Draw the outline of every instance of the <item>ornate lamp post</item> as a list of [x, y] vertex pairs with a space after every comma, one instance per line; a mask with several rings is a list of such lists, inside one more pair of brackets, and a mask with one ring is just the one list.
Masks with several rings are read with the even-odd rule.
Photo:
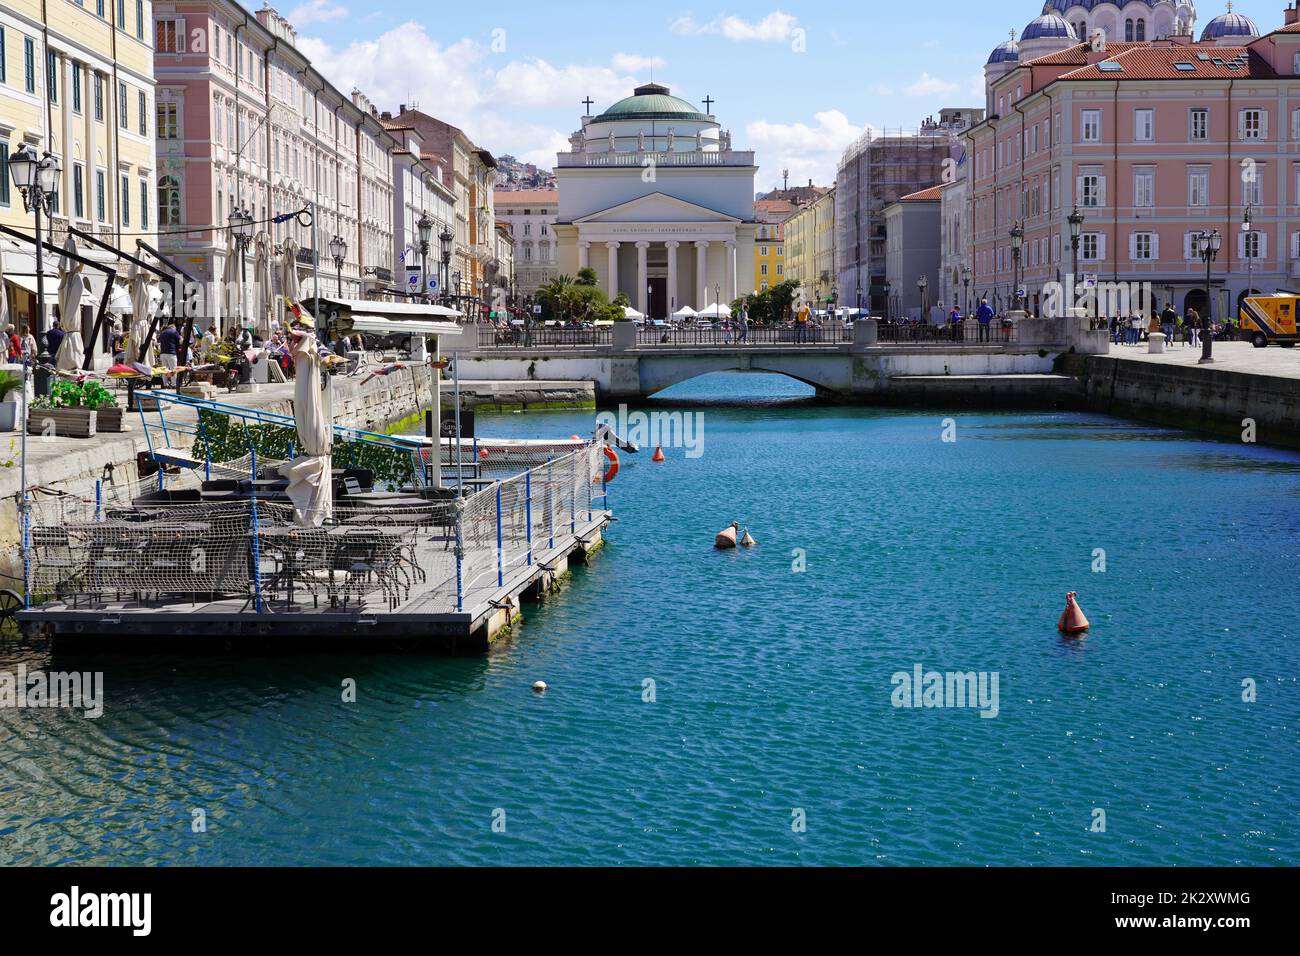
[[329, 251], [336, 266], [337, 292], [338, 296], [342, 299], [341, 269], [347, 254], [347, 243], [341, 236], [335, 235], [329, 243]]
[[963, 265], [961, 271], [961, 278], [963, 286], [963, 297], [966, 317], [969, 317], [971, 313], [971, 305], [969, 297], [969, 287], [972, 277], [972, 271], [968, 265]]
[[452, 254], [452, 245], [454, 236], [445, 224], [438, 237], [441, 247], [441, 258], [444, 302], [450, 295], [449, 285], [451, 281], [449, 271]]
[[917, 279], [917, 285], [921, 299], [921, 319], [922, 323], [928, 322], [928, 289], [929, 281], [927, 276], [923, 275]]
[[1213, 341], [1211, 315], [1211, 267], [1221, 249], [1222, 235], [1215, 229], [1208, 232], [1203, 231], [1198, 235], [1197, 250], [1206, 265], [1206, 301], [1205, 314], [1201, 316], [1202, 340], [1202, 355], [1197, 364], [1213, 363], [1212, 350]]
[[9, 160], [10, 172], [14, 185], [21, 191], [26, 211], [34, 213], [34, 234], [36, 242], [37, 319], [35, 326], [38, 353], [34, 378], [36, 396], [49, 396], [51, 389], [49, 369], [54, 359], [49, 354], [46, 340], [47, 322], [44, 288], [42, 234], [42, 214], [50, 216], [60, 186], [62, 169], [60, 159], [46, 150], [38, 161], [34, 148], [29, 144], [24, 144]]
[[[240, 275], [239, 318], [241, 325], [245, 320], [245, 305], [247, 290], [246, 267], [247, 252], [253, 236], [253, 222], [251, 214], [241, 207], [232, 211], [228, 217], [228, 224], [239, 251], [240, 259]], [[318, 289], [316, 295], [320, 296]]]
[[421, 260], [421, 294], [428, 297], [427, 260], [431, 245], [432, 232], [434, 224], [433, 220], [428, 216], [427, 212], [423, 212], [416, 224]]
[[1022, 256], [1024, 236], [1024, 230], [1021, 224], [1017, 223], [1010, 231], [1013, 262], [1013, 311], [1021, 311], [1020, 280], [1020, 265]]
[[1073, 270], [1076, 283], [1078, 280], [1078, 256], [1081, 238], [1081, 229], [1085, 218], [1076, 205], [1072, 213], [1067, 217], [1073, 258]]

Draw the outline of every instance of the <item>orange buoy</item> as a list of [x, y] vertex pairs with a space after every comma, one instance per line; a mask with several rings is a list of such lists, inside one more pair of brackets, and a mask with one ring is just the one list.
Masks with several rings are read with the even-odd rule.
[[479, 450], [479, 456], [481, 460], [485, 460], [489, 458], [489, 454], [488, 449], [484, 448]]
[[665, 462], [665, 457], [661, 446], [656, 446], [656, 449], [652, 456], [652, 462]]
[[1072, 591], [1067, 593], [1066, 599], [1067, 604], [1058, 622], [1058, 631], [1068, 635], [1075, 635], [1080, 634], [1088, 630], [1091, 625], [1076, 601], [1077, 593]]
[[739, 526], [738, 522], [733, 522], [732, 524], [718, 533], [715, 538], [715, 548], [720, 549], [734, 549], [737, 544], [737, 533]]

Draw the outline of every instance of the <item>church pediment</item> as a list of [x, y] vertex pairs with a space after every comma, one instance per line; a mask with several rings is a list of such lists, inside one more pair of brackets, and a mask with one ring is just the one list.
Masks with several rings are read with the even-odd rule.
[[673, 223], [700, 223], [739, 224], [742, 220], [703, 206], [662, 193], [656, 192], [590, 214], [574, 220], [575, 224], [651, 223], [658, 222]]

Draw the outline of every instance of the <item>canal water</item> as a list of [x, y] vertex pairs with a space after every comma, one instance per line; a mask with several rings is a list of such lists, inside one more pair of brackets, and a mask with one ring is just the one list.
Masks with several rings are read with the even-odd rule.
[[[685, 383], [654, 409], [703, 413], [703, 455], [669, 447], [665, 464], [627, 454], [610, 494], [618, 516], [602, 556], [527, 620], [508, 644], [486, 658], [164, 658], [101, 661], [107, 697], [99, 720], [63, 711], [0, 710], [0, 862], [180, 864], [1300, 864], [1300, 631], [1295, 614], [1300, 556], [1300, 455], [1087, 415], [824, 408], [797, 401], [805, 389], [779, 376], [724, 374]], [[895, 675], [920, 669], [997, 677], [996, 707], [895, 707]], [[592, 413], [546, 412], [479, 418], [482, 434], [550, 437], [591, 430]], [[1062, 640], [1055, 624], [1071, 589], [1094, 625], [1085, 640]], [[752, 551], [715, 552], [713, 534], [735, 518], [760, 542]], [[12, 647], [0, 651], [0, 670], [83, 665]], [[356, 681], [356, 703], [341, 701], [342, 682]]]

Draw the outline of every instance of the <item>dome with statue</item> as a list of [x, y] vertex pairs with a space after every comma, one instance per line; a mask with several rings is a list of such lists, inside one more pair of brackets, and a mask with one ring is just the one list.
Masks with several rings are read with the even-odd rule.
[[1232, 4], [1228, 3], [1228, 12], [1215, 17], [1208, 23], [1201, 36], [1201, 41], [1238, 42], [1244, 43], [1257, 39], [1260, 35], [1259, 29], [1253, 20], [1246, 16], [1232, 12]]
[[713, 101], [706, 97], [704, 110], [683, 98], [673, 95], [668, 87], [651, 82], [636, 87], [631, 95], [619, 100], [597, 115], [583, 117], [583, 128], [570, 139], [572, 144], [587, 151], [647, 152], [716, 151], [725, 149], [728, 136], [708, 111]]

